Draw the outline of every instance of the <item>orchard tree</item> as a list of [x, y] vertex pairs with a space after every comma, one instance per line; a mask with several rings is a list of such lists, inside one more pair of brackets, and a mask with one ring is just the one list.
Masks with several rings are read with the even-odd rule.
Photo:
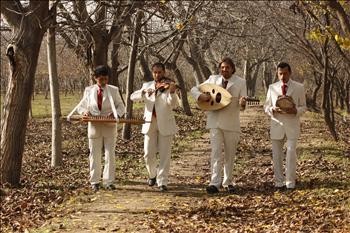
[[49, 0], [37, 1], [31, 0], [24, 3], [15, 0], [11, 1], [1, 1], [1, 15], [11, 27], [13, 33], [13, 37], [7, 48], [6, 54], [8, 58], [10, 72], [7, 91], [4, 100], [3, 113], [1, 117], [1, 181], [9, 183], [14, 186], [19, 185], [24, 147], [26, 130], [32, 93], [33, 92], [34, 80], [41, 42], [51, 20], [51, 14], [57, 4], [52, 5], [51, 10], [49, 7]]

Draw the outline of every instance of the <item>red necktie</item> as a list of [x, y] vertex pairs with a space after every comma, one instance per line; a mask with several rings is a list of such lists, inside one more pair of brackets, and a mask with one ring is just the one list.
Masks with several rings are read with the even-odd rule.
[[99, 88], [97, 94], [97, 102], [99, 110], [101, 111], [102, 107], [103, 94], [103, 90], [99, 85]]
[[287, 91], [287, 85], [284, 83], [283, 82], [282, 89], [282, 95], [285, 96]]
[[222, 85], [224, 89], [226, 89], [228, 82], [228, 80], [223, 80]]

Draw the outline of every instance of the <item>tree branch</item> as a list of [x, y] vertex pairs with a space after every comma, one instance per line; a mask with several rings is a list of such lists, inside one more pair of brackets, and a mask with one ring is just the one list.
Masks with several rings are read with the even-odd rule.
[[21, 21], [21, 19], [24, 13], [23, 8], [20, 2], [21, 1], [12, 0], [14, 1], [2, 1], [0, 5], [1, 13], [9, 24], [12, 26], [19, 26]]

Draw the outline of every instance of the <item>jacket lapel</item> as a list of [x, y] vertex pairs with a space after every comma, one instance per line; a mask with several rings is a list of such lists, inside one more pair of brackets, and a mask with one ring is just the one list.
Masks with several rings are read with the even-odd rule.
[[232, 75], [230, 79], [228, 79], [228, 81], [226, 89], [229, 89], [233, 84], [234, 86], [235, 80], [236, 82], [236, 77]]
[[293, 94], [294, 88], [294, 84], [295, 84], [293, 80], [292, 81], [290, 78], [289, 83], [286, 95], [289, 96], [291, 96], [292, 92]]
[[220, 86], [221, 88], [222, 84], [222, 79], [224, 78], [220, 75], [221, 76], [216, 76], [219, 78], [216, 78], [214, 84]]
[[92, 89], [92, 95], [94, 108], [98, 110], [97, 97], [98, 88], [97, 84], [95, 84]]

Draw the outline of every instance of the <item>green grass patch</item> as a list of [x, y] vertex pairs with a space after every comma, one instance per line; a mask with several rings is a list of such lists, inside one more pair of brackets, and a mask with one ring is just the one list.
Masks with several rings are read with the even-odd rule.
[[[35, 95], [34, 100], [32, 100], [32, 113], [34, 118], [42, 118], [51, 117], [51, 99], [49, 98], [45, 99], [45, 95], [39, 94], [40, 95]], [[64, 96], [66, 95], [60, 95], [60, 101], [62, 117], [68, 115], [79, 102], [81, 100], [82, 96], [78, 94], [74, 95], [70, 95]]]

